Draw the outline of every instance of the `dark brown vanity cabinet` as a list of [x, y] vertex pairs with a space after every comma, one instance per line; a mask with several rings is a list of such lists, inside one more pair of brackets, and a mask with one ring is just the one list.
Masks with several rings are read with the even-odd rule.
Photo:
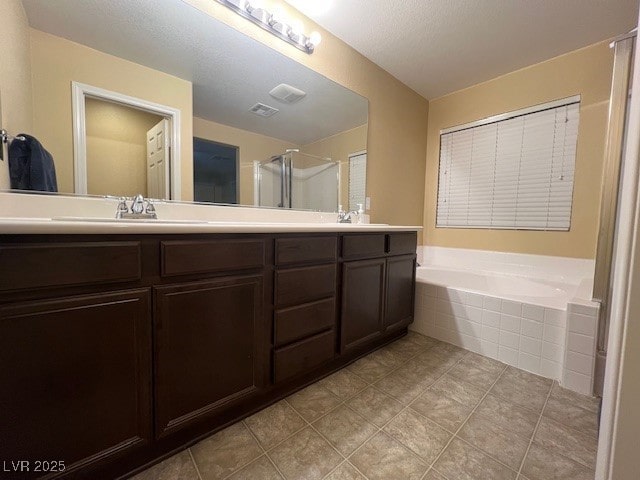
[[273, 364], [273, 383], [279, 383], [306, 373], [334, 359], [336, 352], [336, 318], [337, 256], [338, 234], [320, 236], [304, 236], [293, 238], [276, 238], [275, 243]]
[[305, 233], [275, 235], [257, 234], [62, 236], [0, 235], [0, 459], [5, 461], [31, 460], [64, 461], [64, 472], [1, 472], [0, 478], [115, 478], [164, 457], [338, 369], [371, 350], [404, 334], [413, 314], [415, 233], [373, 233], [369, 234]]
[[416, 233], [377, 234], [344, 234], [342, 238], [342, 285], [341, 334], [340, 351], [345, 352], [370, 342], [407, 326], [413, 319], [415, 276]]
[[155, 288], [155, 380], [156, 436], [160, 438], [176, 430], [200, 421], [255, 393], [263, 384], [260, 351], [262, 315], [262, 276], [242, 276], [160, 287]]

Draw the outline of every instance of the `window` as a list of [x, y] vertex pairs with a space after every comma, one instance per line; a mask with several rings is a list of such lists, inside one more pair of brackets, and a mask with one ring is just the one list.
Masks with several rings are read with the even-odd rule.
[[364, 209], [365, 201], [366, 171], [367, 152], [363, 151], [349, 155], [349, 186], [348, 190], [349, 206], [349, 211], [358, 211], [358, 204], [361, 204]]
[[571, 215], [580, 97], [578, 96], [502, 115], [441, 131], [437, 212], [436, 227], [489, 228], [545, 230], [569, 230]]

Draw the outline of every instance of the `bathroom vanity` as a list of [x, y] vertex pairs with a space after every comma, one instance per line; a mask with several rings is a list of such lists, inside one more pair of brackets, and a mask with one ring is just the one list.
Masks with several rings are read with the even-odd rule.
[[48, 471], [4, 472], [2, 478], [115, 478], [164, 457], [284, 397], [402, 335], [413, 318], [416, 230], [386, 227], [328, 229], [325, 225], [322, 231], [268, 232], [224, 233], [176, 233], [172, 233], [68, 234], [12, 234], [0, 236], [0, 393], [0, 438], [12, 440], [2, 448], [4, 462], [27, 460], [31, 467], [45, 460]]

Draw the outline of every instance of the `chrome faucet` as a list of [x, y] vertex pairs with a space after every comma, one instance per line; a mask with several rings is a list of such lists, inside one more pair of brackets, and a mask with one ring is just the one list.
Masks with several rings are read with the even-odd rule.
[[[145, 199], [140, 193], [131, 199], [127, 199], [126, 197], [121, 197], [117, 207], [116, 214], [116, 219], [157, 219], [157, 215], [155, 208], [150, 199]], [[131, 206], [129, 207], [127, 203], [127, 200], [131, 200]]]
[[358, 212], [354, 210], [355, 211], [351, 211], [345, 212], [347, 211], [342, 210], [342, 206], [339, 206], [338, 217], [337, 221], [339, 222], [337, 223], [352, 223], [352, 216], [354, 215], [358, 215]]

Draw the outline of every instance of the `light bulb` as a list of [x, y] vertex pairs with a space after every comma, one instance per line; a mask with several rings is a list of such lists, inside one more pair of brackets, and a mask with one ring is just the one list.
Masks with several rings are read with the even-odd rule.
[[321, 42], [322, 38], [320, 33], [316, 31], [315, 31], [310, 34], [308, 41], [314, 48], [318, 46]]
[[286, 24], [287, 20], [286, 15], [282, 7], [278, 6], [274, 10], [270, 17], [269, 24], [272, 26], [276, 24]]

